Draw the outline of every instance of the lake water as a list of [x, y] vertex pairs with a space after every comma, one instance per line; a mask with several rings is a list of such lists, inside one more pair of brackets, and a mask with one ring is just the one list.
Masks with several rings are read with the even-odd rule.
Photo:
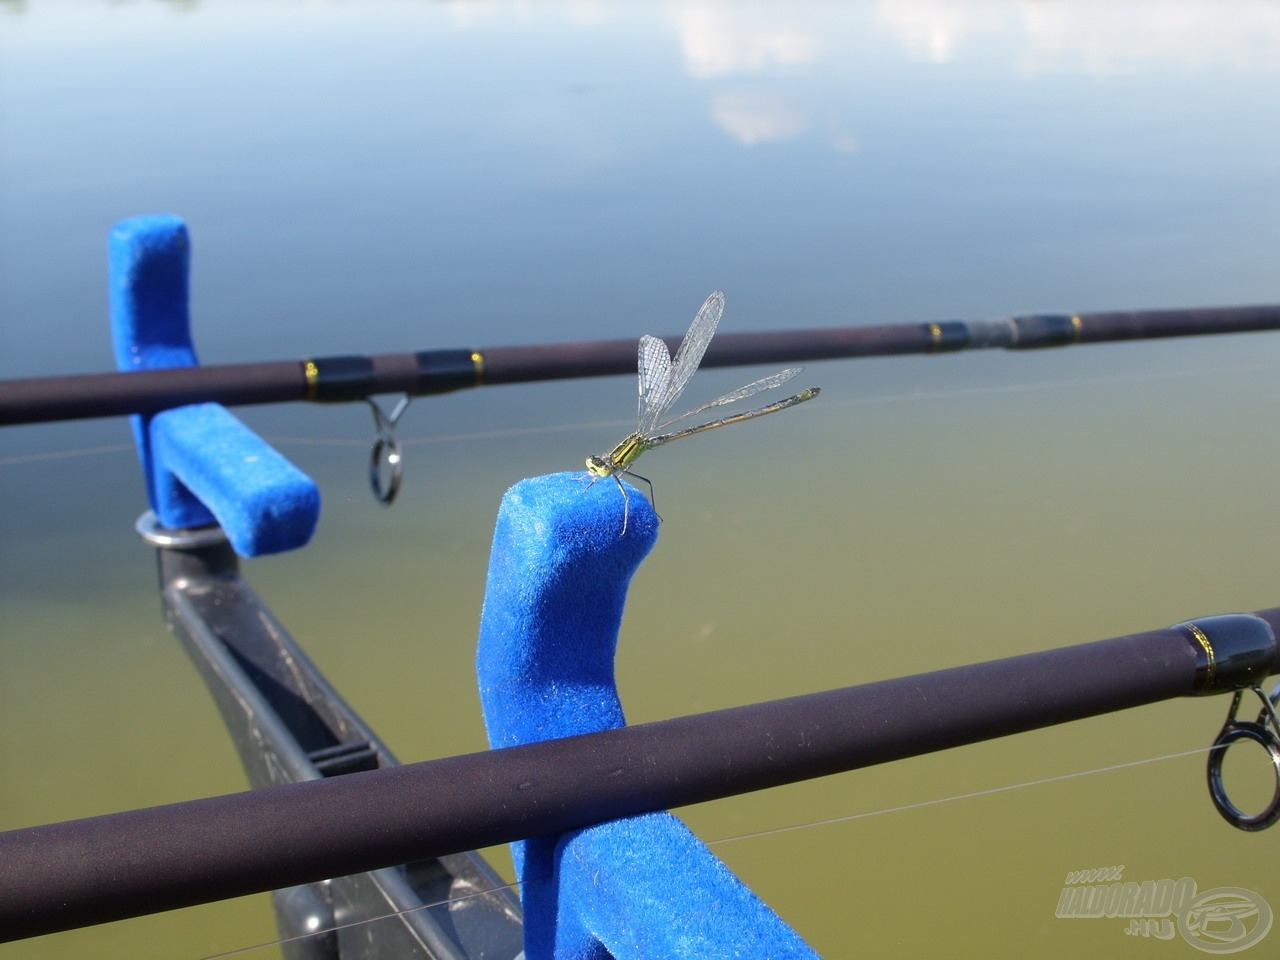
[[[1280, 301], [1280, 3], [882, 0], [878, 3], [0, 2], [0, 377], [109, 370], [104, 241], [114, 221], [140, 213], [176, 212], [192, 229], [194, 338], [204, 363], [680, 333], [710, 289], [728, 291], [724, 331], [991, 317], [1046, 308], [1082, 311]], [[639, 722], [1146, 630], [1193, 617], [1280, 604], [1276, 574], [1280, 338], [1263, 334], [1042, 351], [828, 362], [805, 371], [823, 397], [785, 415], [667, 448], [646, 458], [666, 523], [631, 592], [617, 667], [630, 721]], [[1070, 872], [1123, 864], [1125, 880], [1180, 879], [1253, 890], [1280, 909], [1271, 835], [1230, 830], [1209, 805], [1202, 768], [1227, 704], [1214, 699], [1175, 702], [683, 811], [691, 826], [826, 957], [1199, 955], [1182, 941], [1137, 943], [1121, 921], [1054, 918]], [[492, 522], [502, 491], [523, 476], [575, 468], [631, 429], [635, 386], [621, 378], [483, 390], [416, 402], [404, 417], [406, 484], [394, 509], [379, 509], [364, 486], [371, 417], [358, 406], [245, 408], [240, 415], [319, 481], [326, 501], [319, 534], [306, 552], [247, 562], [248, 578], [347, 698], [407, 762], [483, 748], [472, 661]], [[207, 695], [160, 620], [151, 555], [131, 529], [145, 502], [126, 421], [7, 428], [0, 436], [0, 827], [15, 827], [242, 790], [245, 782]], [[0, 946], [0, 957], [202, 958], [275, 938], [265, 896]], [[704, 371], [689, 393], [703, 398], [767, 371]]]

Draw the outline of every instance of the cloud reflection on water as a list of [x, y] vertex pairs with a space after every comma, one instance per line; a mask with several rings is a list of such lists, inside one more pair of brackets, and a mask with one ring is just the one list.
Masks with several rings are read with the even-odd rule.
[[944, 0], [879, 0], [871, 6], [849, 8], [850, 16], [815, 20], [804, 7], [710, 3], [672, 3], [667, 12], [677, 34], [684, 74], [709, 86], [708, 115], [715, 125], [744, 147], [789, 140], [818, 127], [828, 132], [828, 143], [835, 152], [857, 153], [861, 141], [838, 118], [822, 117], [800, 99], [805, 85], [793, 82], [801, 71], [842, 72], [853, 69], [885, 40], [912, 62], [945, 65], [973, 62], [1004, 72], [1014, 81], [1051, 73], [1104, 77], [1151, 69], [1185, 73], [1216, 66], [1272, 72], [1280, 65], [1280, 5], [1266, 2], [1233, 3], [1228, 18], [1218, 4], [1202, 2], [1164, 2], [1053, 4], [1034, 2], [960, 4]]
[[1002, 50], [1016, 51], [1013, 66], [1019, 73], [1064, 72], [1099, 76], [1131, 72], [1142, 66], [1167, 66], [1184, 71], [1217, 64], [1272, 70], [1280, 63], [1280, 5], [1267, 2], [1243, 2], [1224, 5], [1206, 2], [1156, 2], [1049, 4], [1039, 2], [960, 4], [939, 0], [877, 0], [876, 17], [910, 57], [934, 63], [951, 63], [969, 56], [989, 56], [994, 39]]

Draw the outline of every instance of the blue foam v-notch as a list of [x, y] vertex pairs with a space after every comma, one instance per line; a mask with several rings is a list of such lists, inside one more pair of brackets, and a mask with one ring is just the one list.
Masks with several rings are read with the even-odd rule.
[[[580, 472], [522, 480], [505, 494], [497, 519], [480, 628], [477, 673], [491, 747], [497, 748], [609, 729], [626, 723], [614, 679], [614, 656], [626, 594], [632, 576], [657, 539], [658, 519], [640, 491], [629, 488], [629, 515], [623, 536], [623, 498], [612, 480], [588, 486]], [[817, 954], [669, 812], [616, 820], [557, 836], [537, 837], [511, 845], [525, 911], [525, 955], [528, 960], [727, 960], [731, 958], [814, 959]]]
[[[163, 526], [177, 530], [220, 523], [237, 554], [252, 556], [281, 552], [305, 545], [313, 534], [319, 519], [320, 495], [315, 483], [219, 404], [205, 403], [131, 418], [151, 506]], [[189, 278], [190, 242], [184, 221], [172, 215], [154, 215], [126, 219], [115, 226], [109, 238], [110, 304], [113, 343], [118, 369], [125, 371], [191, 366], [198, 364], [189, 330]]]

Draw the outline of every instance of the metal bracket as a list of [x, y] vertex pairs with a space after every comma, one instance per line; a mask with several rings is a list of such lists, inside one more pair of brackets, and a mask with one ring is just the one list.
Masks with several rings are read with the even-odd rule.
[[[254, 788], [398, 765], [396, 758], [330, 684], [242, 578], [236, 556], [216, 525], [189, 531], [163, 529], [149, 512], [138, 521], [138, 532], [157, 549], [162, 597], [167, 624], [185, 647], [214, 697]], [[523, 936], [520, 905], [512, 891], [477, 852], [406, 864], [275, 892], [272, 897], [286, 960], [512, 960], [521, 956]]]

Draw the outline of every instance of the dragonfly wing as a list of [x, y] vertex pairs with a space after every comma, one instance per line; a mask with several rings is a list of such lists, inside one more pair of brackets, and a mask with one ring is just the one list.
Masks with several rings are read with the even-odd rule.
[[804, 367], [794, 367], [782, 370], [741, 387], [707, 402], [678, 416], [656, 425], [656, 428], [663, 428], [712, 408], [722, 406], [748, 398], [766, 390], [772, 389], [790, 380], [803, 371]]
[[669, 387], [672, 369], [672, 361], [665, 342], [655, 337], [645, 335], [639, 340], [638, 361], [638, 417], [639, 429], [643, 433], [646, 427], [652, 428], [665, 408], [661, 405]]
[[[708, 297], [693, 320], [673, 360], [670, 380], [660, 406], [655, 409], [653, 417], [654, 423], [648, 425], [651, 429], [664, 412], [672, 407], [699, 366], [723, 313], [725, 302], [725, 293], [717, 290]], [[640, 432], [645, 432], [643, 425]]]

